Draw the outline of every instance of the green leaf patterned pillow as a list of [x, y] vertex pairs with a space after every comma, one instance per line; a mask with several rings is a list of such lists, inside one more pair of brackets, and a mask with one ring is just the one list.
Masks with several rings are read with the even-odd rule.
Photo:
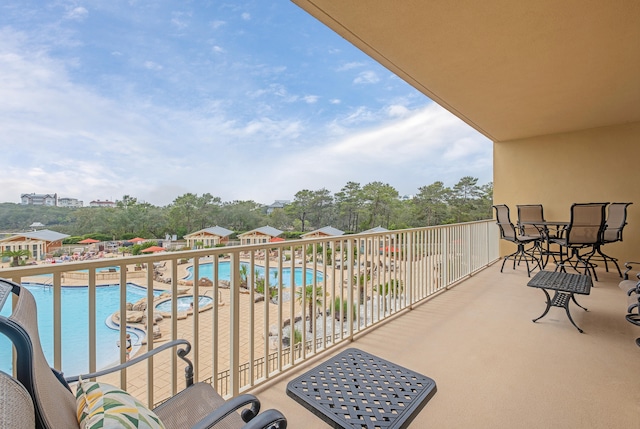
[[81, 380], [78, 383], [76, 396], [77, 406], [77, 416], [81, 429], [123, 429], [165, 429], [158, 416], [146, 407], [139, 401], [124, 391], [114, 386], [104, 383]]

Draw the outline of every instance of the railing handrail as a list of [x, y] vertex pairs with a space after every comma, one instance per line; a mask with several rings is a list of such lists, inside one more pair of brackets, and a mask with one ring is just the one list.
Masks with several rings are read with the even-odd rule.
[[[105, 282], [114, 283], [97, 275], [96, 269], [114, 266], [119, 267], [115, 283], [122, 285], [132, 281], [143, 286], [162, 287], [172, 294], [170, 320], [160, 322], [171, 339], [177, 339], [179, 326], [191, 326], [196, 380], [211, 379], [223, 395], [233, 395], [299, 364], [308, 358], [376, 325], [392, 315], [405, 310], [490, 264], [498, 258], [498, 230], [493, 220], [380, 232], [349, 234], [336, 237], [321, 237], [244, 245], [164, 252], [147, 255], [118, 257], [0, 269], [0, 275], [18, 282], [44, 274], [53, 274], [43, 280], [52, 290], [54, 313], [54, 366], [60, 366], [62, 352], [60, 336], [63, 332], [60, 320], [62, 309], [60, 290], [64, 283], [81, 282], [74, 276], [64, 276], [66, 272], [87, 270], [87, 285], [89, 292], [89, 314], [95, 318], [95, 288]], [[186, 319], [178, 309], [177, 294], [184, 287], [192, 288], [191, 295], [206, 295], [213, 298], [212, 312], [206, 313], [196, 312]], [[275, 277], [277, 304], [271, 304], [267, 288], [272, 282], [272, 272], [264, 276], [265, 301], [256, 301], [260, 278], [256, 277], [255, 270], [268, 268], [279, 274]], [[230, 262], [232, 277], [226, 282], [219, 273], [222, 260]], [[147, 403], [153, 403], [153, 370], [148, 368]], [[90, 372], [96, 371], [96, 344], [91, 344], [88, 356]], [[153, 263], [170, 262], [160, 270], [167, 282], [158, 283]], [[179, 277], [187, 265], [192, 267], [193, 281], [185, 281]], [[174, 358], [171, 363], [172, 391], [176, 390], [177, 366]], [[200, 345], [199, 339], [210, 332], [212, 345], [207, 350]], [[201, 285], [205, 263], [211, 263], [209, 280]], [[121, 291], [118, 311], [126, 311], [126, 293]], [[90, 341], [96, 341], [95, 321], [89, 321]], [[144, 313], [147, 321], [154, 319], [153, 305], [148, 305]], [[148, 269], [134, 275], [130, 267], [144, 264]], [[300, 270], [301, 285], [312, 285], [310, 291], [297, 285], [296, 270]], [[247, 299], [239, 289], [244, 281], [250, 286]], [[287, 331], [295, 353], [282, 342]], [[240, 321], [240, 311], [250, 315], [248, 325]], [[147, 329], [148, 349], [153, 349], [151, 329]], [[119, 383], [126, 388], [127, 377], [123, 371]], [[231, 340], [220, 334], [230, 326]], [[125, 341], [125, 325], [120, 327], [120, 340]], [[317, 290], [321, 291], [322, 299], [307, 294]], [[223, 296], [228, 296], [229, 302], [219, 309]], [[301, 343], [294, 341], [296, 330], [300, 331]], [[125, 350], [120, 350], [120, 361], [125, 360]], [[283, 271], [291, 269], [284, 280]], [[208, 376], [201, 367], [213, 372]], [[145, 295], [152, 300], [152, 291]], [[286, 318], [292, 322], [285, 327]], [[208, 366], [201, 362], [209, 359]], [[314, 274], [308, 278], [307, 270]]]

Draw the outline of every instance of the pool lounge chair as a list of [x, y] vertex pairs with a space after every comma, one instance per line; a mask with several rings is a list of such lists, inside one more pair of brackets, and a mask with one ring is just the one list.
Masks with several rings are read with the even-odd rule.
[[[16, 283], [0, 278], [0, 310], [4, 305], [6, 300], [14, 293], [17, 297], [17, 302], [10, 317], [0, 316], [0, 332], [8, 337], [13, 343], [17, 352], [16, 371], [17, 380], [24, 385], [32, 399], [35, 410], [36, 429], [75, 429], [80, 427], [76, 414], [76, 399], [68, 384], [79, 381], [80, 377], [63, 378], [61, 374], [49, 367], [40, 344], [37, 322], [37, 311], [34, 297], [27, 289]], [[82, 381], [124, 369], [162, 351], [180, 346], [177, 352], [178, 356], [188, 364], [185, 371], [186, 388], [157, 407], [153, 411], [167, 429], [210, 428], [219, 423], [226, 428], [286, 428], [286, 419], [278, 410], [267, 410], [259, 415], [260, 403], [256, 396], [244, 394], [226, 401], [206, 382], [193, 383], [193, 371], [192, 364], [186, 357], [190, 350], [190, 343], [185, 340], [174, 340], [166, 343], [123, 364], [96, 373], [81, 375]]]

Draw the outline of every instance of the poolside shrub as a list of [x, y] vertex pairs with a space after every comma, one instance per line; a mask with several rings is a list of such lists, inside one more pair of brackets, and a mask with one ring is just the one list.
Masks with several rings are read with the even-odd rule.
[[393, 279], [391, 279], [390, 282], [376, 286], [375, 289], [377, 292], [385, 296], [392, 292], [397, 294], [403, 291], [403, 286], [401, 281]]
[[[342, 320], [347, 322], [348, 318], [348, 302], [338, 297], [336, 297], [331, 308], [330, 307], [328, 313], [333, 315], [336, 320], [340, 320], [340, 316], [342, 313]], [[357, 317], [358, 308], [355, 302], [352, 306], [352, 321]]]

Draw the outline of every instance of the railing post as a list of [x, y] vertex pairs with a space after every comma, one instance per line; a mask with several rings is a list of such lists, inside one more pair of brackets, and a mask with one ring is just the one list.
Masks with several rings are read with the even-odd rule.
[[[154, 338], [153, 336], [154, 322], [153, 268], [149, 269], [149, 263], [147, 263], [147, 271], [146, 280], [147, 288], [146, 293], [147, 301], [146, 312], [147, 348], [150, 352], [154, 347]], [[146, 361], [147, 369], [147, 402], [150, 406], [155, 403], [154, 398], [154, 357], [152, 356]], [[177, 289], [172, 289], [172, 314], [177, 314], [177, 309], [175, 298], [177, 294]], [[172, 323], [172, 335], [175, 335], [177, 328], [176, 319], [174, 316]], [[121, 315], [121, 323], [126, 323], [126, 309]], [[127, 284], [124, 285], [125, 293], [125, 302], [126, 300], [126, 292]], [[126, 348], [126, 341], [120, 344], [125, 346], [120, 348]], [[173, 373], [175, 377], [175, 364], [173, 364]]]
[[448, 227], [444, 227], [442, 231], [441, 241], [442, 263], [442, 275], [443, 287], [448, 287], [449, 285], [449, 250], [448, 242], [449, 238], [449, 231]]
[[406, 275], [406, 283], [404, 287], [405, 291], [408, 290], [407, 294], [407, 298], [409, 303], [409, 308], [412, 309], [413, 307], [413, 295], [412, 291], [414, 286], [412, 279], [412, 275], [414, 267], [413, 258], [413, 239], [412, 241], [413, 232], [406, 234], [407, 249], [406, 260], [407, 258]]
[[353, 307], [354, 303], [353, 290], [353, 278], [354, 272], [353, 267], [356, 262], [353, 255], [354, 254], [353, 249], [353, 240], [347, 240], [347, 248], [349, 265], [348, 266], [348, 277], [347, 282], [348, 286], [347, 299], [348, 303], [347, 308], [348, 338], [353, 342], [353, 324], [354, 320], [353, 315]]
[[467, 243], [466, 247], [467, 259], [467, 271], [466, 275], [470, 275], [473, 271], [472, 256], [472, 252], [473, 236], [472, 232], [473, 224], [465, 224], [466, 229]]
[[231, 284], [230, 303], [230, 369], [230, 390], [232, 396], [237, 396], [239, 393], [240, 382], [239, 377], [239, 364], [240, 359], [239, 355], [240, 347], [240, 298], [239, 253], [233, 252], [231, 260], [230, 283]]
[[89, 348], [89, 372], [96, 372], [96, 346], [97, 342], [96, 329], [96, 283], [95, 268], [89, 268], [88, 301], [88, 326]]
[[53, 310], [54, 316], [53, 325], [54, 351], [54, 367], [60, 371], [62, 367], [62, 348], [61, 335], [62, 331], [61, 322], [61, 308], [62, 303], [61, 298], [61, 285], [62, 287], [61, 273], [55, 272], [53, 278]]

